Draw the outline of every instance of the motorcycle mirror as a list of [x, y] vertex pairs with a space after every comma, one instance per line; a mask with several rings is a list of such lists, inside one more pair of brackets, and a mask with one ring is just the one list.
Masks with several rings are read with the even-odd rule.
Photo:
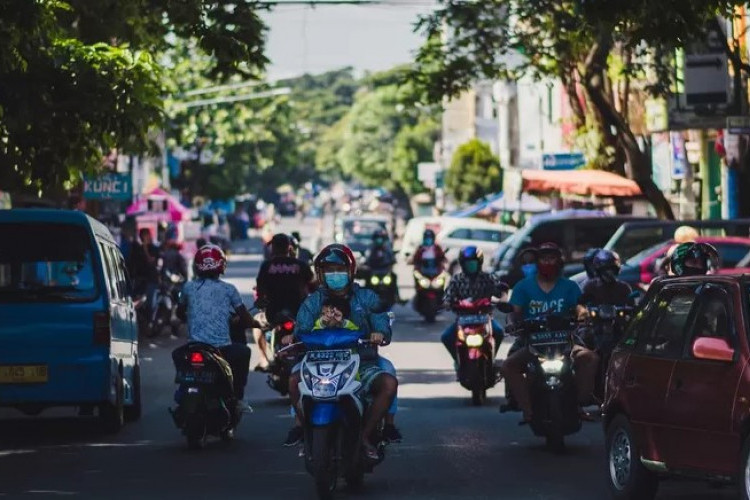
[[509, 314], [514, 312], [514, 307], [510, 304], [506, 302], [500, 302], [496, 304], [496, 306], [498, 310], [504, 313]]

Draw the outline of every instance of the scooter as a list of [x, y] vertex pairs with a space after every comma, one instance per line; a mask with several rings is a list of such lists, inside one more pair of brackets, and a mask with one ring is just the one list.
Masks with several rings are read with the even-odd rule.
[[619, 306], [605, 304], [596, 306], [587, 306], [589, 316], [584, 327], [584, 334], [582, 340], [584, 345], [598, 354], [600, 359], [594, 393], [599, 400], [603, 399], [607, 371], [612, 352], [615, 346], [620, 339], [632, 315], [633, 308], [629, 306]]
[[582, 422], [579, 412], [577, 393], [570, 354], [573, 344], [573, 334], [576, 324], [572, 320], [555, 315], [547, 316], [524, 320], [512, 333], [521, 337], [524, 346], [528, 348], [533, 356], [526, 369], [526, 376], [529, 384], [533, 413], [533, 418], [530, 426], [535, 435], [545, 437], [548, 448], [558, 453], [565, 450], [564, 436], [578, 432], [581, 428]]
[[289, 378], [293, 364], [286, 357], [277, 355], [282, 348], [281, 340], [282, 338], [293, 333], [295, 325], [295, 319], [289, 314], [283, 313], [277, 316], [275, 323], [270, 330], [265, 331], [267, 341], [273, 352], [273, 356], [268, 367], [268, 371], [267, 384], [270, 388], [284, 396], [288, 395]]
[[179, 296], [184, 279], [178, 274], [167, 271], [164, 272], [154, 300], [154, 305], [149, 323], [148, 332], [148, 337], [155, 337], [159, 335], [166, 326], [169, 326], [174, 334], [178, 333], [179, 322], [176, 318], [176, 312], [179, 300]]
[[175, 396], [176, 408], [169, 409], [175, 424], [182, 432], [190, 449], [200, 449], [204, 447], [208, 436], [219, 436], [224, 442], [233, 440], [234, 430], [241, 419], [241, 412], [233, 395], [231, 369], [218, 350], [210, 345], [197, 342], [192, 342], [176, 349], [173, 354], [176, 371], [175, 383], [179, 384]]
[[374, 467], [384, 460], [386, 444], [379, 428], [371, 441], [376, 442], [379, 458], [375, 461], [366, 460], [361, 448], [363, 423], [368, 404], [359, 395], [361, 384], [357, 376], [360, 364], [359, 346], [365, 343], [362, 332], [331, 329], [300, 335], [301, 344], [306, 352], [301, 362], [301, 376], [300, 387], [304, 434], [304, 453], [306, 470], [314, 477], [318, 497], [322, 499], [332, 498], [339, 477], [343, 477], [351, 488], [361, 487], [365, 473], [373, 471]]
[[495, 340], [492, 334], [492, 312], [494, 307], [490, 299], [473, 300], [465, 299], [454, 305], [452, 310], [456, 313], [457, 333], [455, 346], [458, 365], [458, 378], [461, 385], [472, 392], [472, 405], [481, 406], [486, 402], [486, 391], [495, 385], [497, 377], [494, 365], [495, 347]]
[[446, 283], [448, 278], [448, 273], [443, 271], [436, 274], [428, 273], [423, 273], [415, 269], [413, 273], [416, 292], [413, 303], [415, 311], [424, 317], [425, 321], [429, 323], [433, 323], [442, 305]]
[[390, 310], [395, 303], [397, 298], [396, 284], [396, 280], [391, 267], [386, 268], [380, 268], [363, 270], [365, 278], [365, 287], [374, 291], [379, 297], [381, 301], [381, 305], [384, 310]]

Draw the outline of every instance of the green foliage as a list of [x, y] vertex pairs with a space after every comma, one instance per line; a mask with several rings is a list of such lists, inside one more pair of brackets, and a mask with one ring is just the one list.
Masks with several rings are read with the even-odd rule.
[[434, 147], [440, 132], [440, 126], [437, 120], [431, 116], [421, 117], [416, 124], [407, 126], [400, 130], [394, 141], [392, 159], [393, 170], [392, 175], [394, 182], [410, 195], [424, 191], [424, 187], [417, 177], [418, 164], [422, 162], [432, 162], [434, 158]]
[[181, 38], [192, 38], [211, 59], [205, 71], [212, 78], [228, 78], [234, 74], [255, 75], [267, 63], [263, 54], [265, 29], [251, 1], [153, 0], [71, 0], [67, 3], [53, 0], [0, 0], [0, 149], [0, 189], [34, 192], [60, 192], [79, 180], [82, 172], [101, 169], [103, 153], [115, 147], [126, 153], [144, 153], [152, 147], [153, 127], [161, 125], [163, 116], [164, 76], [151, 55]]
[[492, 152], [489, 145], [477, 139], [473, 139], [457, 148], [454, 154], [449, 168], [446, 174], [445, 184], [447, 192], [457, 201], [461, 203], [472, 202], [486, 195], [495, 193], [502, 190], [502, 170], [498, 159]]

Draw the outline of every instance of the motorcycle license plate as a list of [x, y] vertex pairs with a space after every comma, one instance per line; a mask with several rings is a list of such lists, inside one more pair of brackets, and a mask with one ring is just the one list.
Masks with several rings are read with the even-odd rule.
[[533, 345], [543, 345], [567, 343], [570, 338], [570, 332], [566, 331], [548, 331], [544, 332], [534, 332], [529, 335], [529, 343]]
[[312, 351], [307, 354], [307, 362], [315, 363], [332, 362], [345, 362], [351, 360], [351, 352], [347, 350], [330, 350], [326, 351]]
[[211, 384], [216, 380], [216, 374], [212, 371], [178, 371], [175, 378], [175, 383], [188, 383]]
[[474, 315], [464, 315], [458, 317], [458, 323], [460, 326], [476, 324], [484, 324], [487, 320], [487, 315], [476, 314]]

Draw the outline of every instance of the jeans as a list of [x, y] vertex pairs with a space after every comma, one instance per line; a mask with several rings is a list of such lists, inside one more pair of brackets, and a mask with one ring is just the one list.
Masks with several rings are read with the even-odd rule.
[[[441, 336], [441, 341], [444, 345], [455, 362], [456, 360], [456, 354], [455, 347], [457, 332], [457, 323], [453, 322], [446, 328]], [[495, 354], [496, 354], [504, 337], [503, 327], [493, 318], [492, 321], [492, 334], [495, 340]]]

